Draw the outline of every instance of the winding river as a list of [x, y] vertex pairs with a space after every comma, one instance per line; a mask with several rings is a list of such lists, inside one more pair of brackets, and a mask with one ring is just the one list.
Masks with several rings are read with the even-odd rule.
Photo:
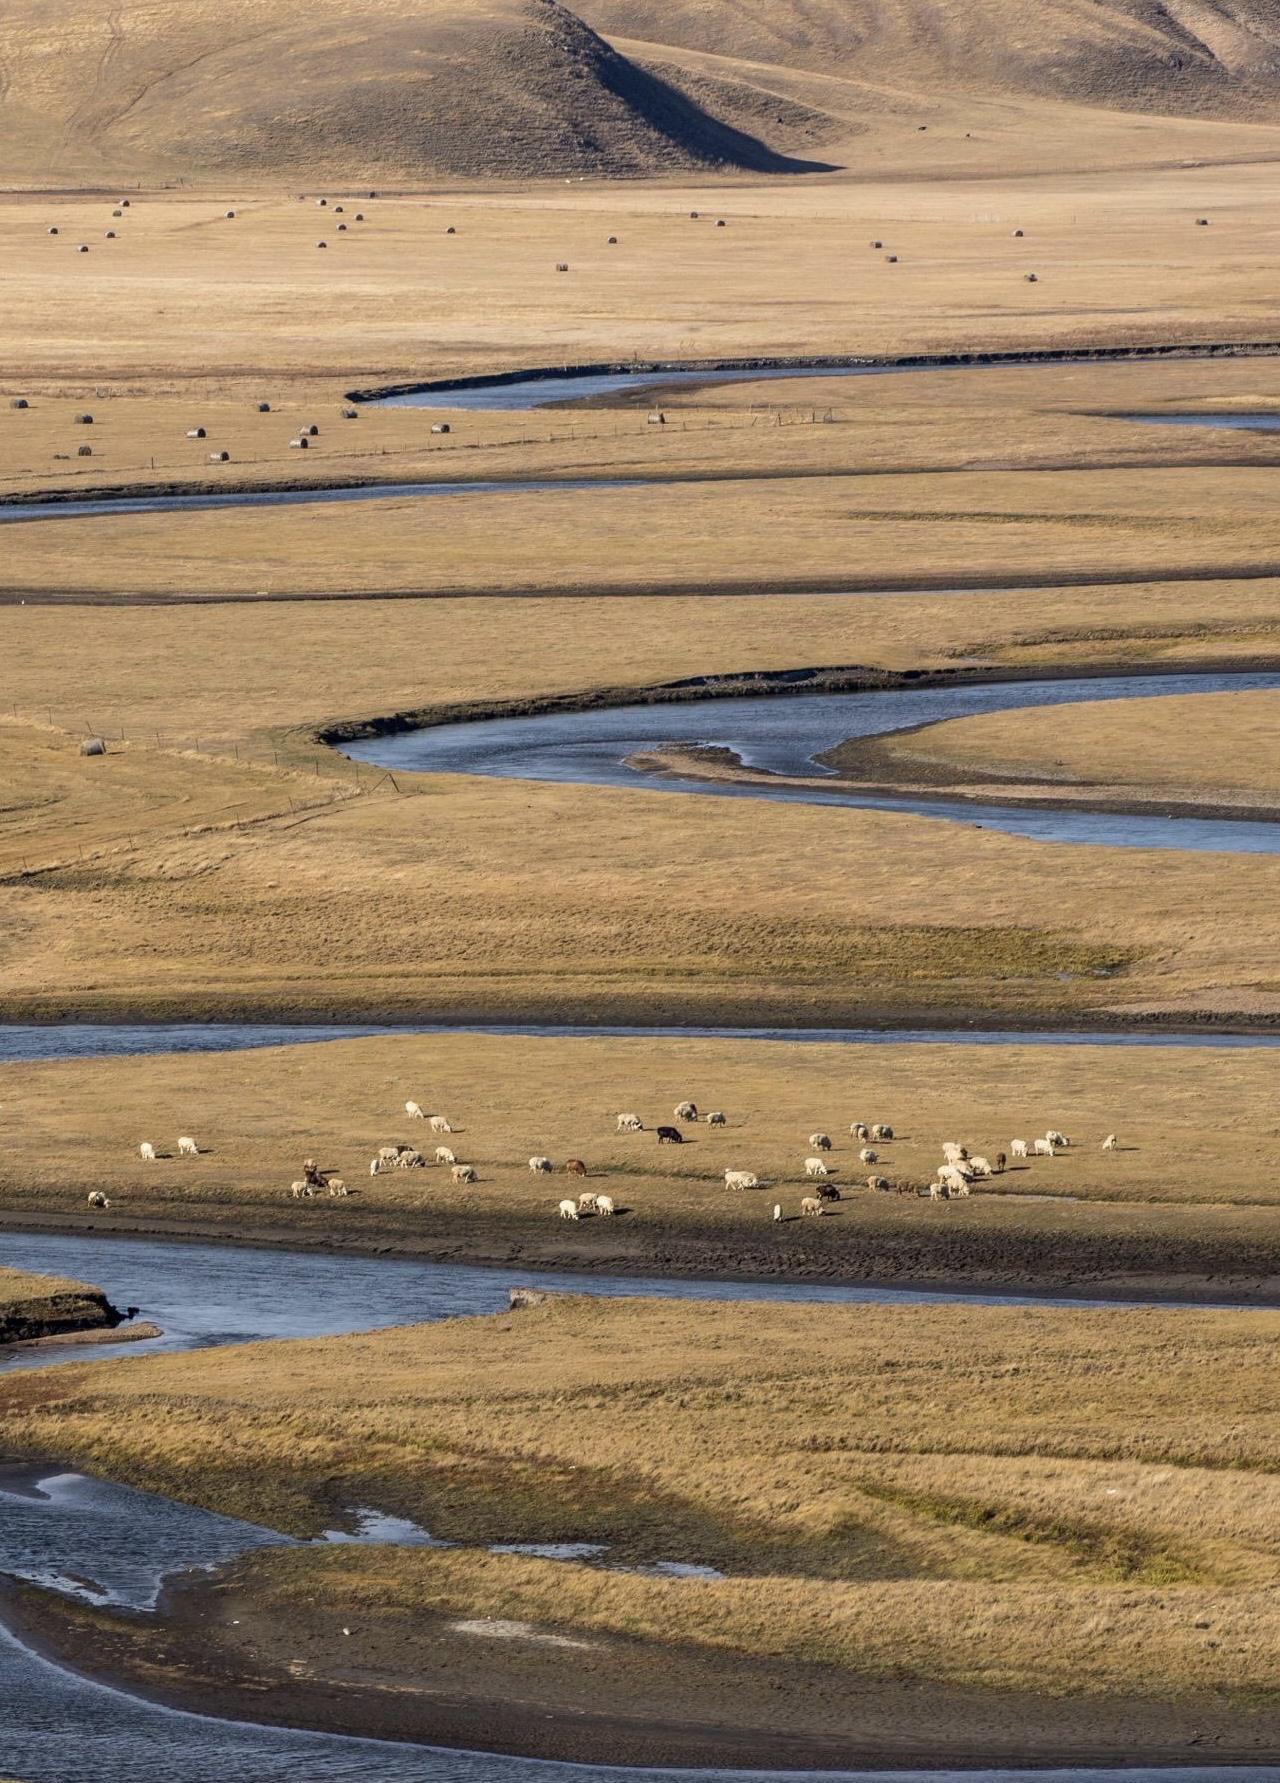
[[[1047, 709], [1068, 704], [1258, 689], [1280, 691], [1280, 673], [1244, 672], [1087, 677], [853, 693], [762, 695], [619, 707], [442, 725], [346, 744], [347, 755], [384, 768], [623, 787], [912, 813], [1045, 841], [1146, 848], [1265, 854], [1280, 853], [1280, 826], [1267, 821], [1117, 813], [956, 800], [868, 795], [842, 783], [816, 759], [846, 739], [875, 737], [921, 725], [1014, 709]], [[630, 756], [677, 742], [726, 748], [749, 767], [780, 776], [827, 777], [830, 786], [720, 781], [642, 771], [627, 765]]]

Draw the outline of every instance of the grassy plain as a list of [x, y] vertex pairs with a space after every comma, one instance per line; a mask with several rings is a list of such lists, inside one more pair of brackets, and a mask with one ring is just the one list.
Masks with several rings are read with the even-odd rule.
[[[973, 1687], [1053, 1698], [1162, 1704], [1234, 1733], [1240, 1749], [1276, 1733], [1274, 1313], [704, 1305], [569, 1299], [483, 1321], [461, 1320], [323, 1342], [247, 1347], [19, 1378], [0, 1386], [6, 1439], [15, 1450], [59, 1459], [307, 1536], [359, 1503], [412, 1517], [456, 1549], [322, 1548], [263, 1554], [235, 1572], [236, 1602], [275, 1622], [273, 1643], [227, 1626], [232, 1610], [212, 1611], [219, 1638], [244, 1666], [305, 1652], [301, 1675], [341, 1690], [385, 1660], [379, 1682], [412, 1691], [444, 1617], [458, 1657], [485, 1649], [459, 1638], [477, 1618], [609, 1645], [617, 1703], [625, 1709], [635, 1655], [616, 1642], [672, 1643], [707, 1661], [734, 1654], [827, 1668], [826, 1681]], [[487, 1551], [493, 1542], [601, 1541], [613, 1566], [675, 1560], [717, 1567], [723, 1580], [677, 1581]], [[867, 1712], [858, 1690], [841, 1693], [846, 1738]], [[341, 1620], [357, 1637], [339, 1656], [317, 1634]], [[726, 1726], [749, 1715], [742, 1699], [725, 1712]], [[1034, 1714], [1017, 1731], [1034, 1746]], [[1137, 1744], [1163, 1743], [1142, 1726]]]
[[[738, 1042], [720, 1039], [521, 1038], [467, 1034], [390, 1036], [238, 1053], [7, 1066], [0, 1214], [12, 1223], [86, 1223], [93, 1230], [166, 1231], [598, 1270], [1049, 1284], [1114, 1292], [1271, 1292], [1280, 1267], [1275, 1231], [1276, 1139], [1272, 1114], [1273, 1054], [1268, 1050]], [[932, 1178], [946, 1137], [989, 1157], [1054, 1125], [1075, 1141], [1066, 1156], [1014, 1166], [963, 1202], [942, 1205], [868, 1190], [869, 1173], [918, 1191]], [[578, 1184], [528, 1171], [532, 1155], [585, 1160], [590, 1190], [611, 1195], [621, 1212], [613, 1219], [558, 1220], [555, 1204]], [[845, 1199], [823, 1220], [798, 1218], [812, 1131], [831, 1135], [830, 1170]], [[478, 1171], [475, 1187], [454, 1185], [445, 1167], [368, 1174], [380, 1146], [404, 1143], [433, 1156], [441, 1142]], [[652, 1129], [686, 1096], [728, 1115], [727, 1129], [689, 1128], [685, 1145], [657, 1147]], [[343, 1176], [350, 1196], [293, 1201], [288, 1188], [307, 1155]], [[854, 1120], [887, 1121], [899, 1136], [867, 1167], [848, 1129]], [[458, 1131], [442, 1141], [403, 1112], [407, 1099], [448, 1118]], [[757, 1194], [726, 1191], [725, 1169], [755, 1171], [765, 1185]], [[650, 1130], [618, 1135], [614, 1115], [635, 1110]], [[110, 1212], [88, 1214], [84, 1196], [93, 1187], [109, 1191]], [[177, 1135], [194, 1134], [201, 1156], [176, 1158]], [[154, 1165], [138, 1158], [144, 1138], [162, 1154]], [[1122, 1149], [1103, 1154], [1100, 1141], [1115, 1130]]]
[[962, 779], [971, 772], [1008, 783], [1032, 776], [1063, 796], [1193, 803], [1273, 809], [1280, 789], [1280, 695], [1255, 691], [1078, 705], [1056, 713], [1048, 735], [1042, 717], [1026, 711], [993, 714], [926, 727], [884, 745], [885, 758], [906, 776], [921, 769]]

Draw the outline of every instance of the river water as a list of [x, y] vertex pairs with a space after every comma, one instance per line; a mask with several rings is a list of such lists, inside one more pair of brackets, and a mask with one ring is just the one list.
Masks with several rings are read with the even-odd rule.
[[[448, 724], [343, 745], [347, 755], [382, 768], [612, 786], [912, 813], [1045, 841], [1146, 848], [1261, 854], [1280, 853], [1280, 825], [1269, 822], [1153, 814], [1138, 815], [938, 799], [869, 796], [839, 782], [815, 758], [847, 739], [874, 737], [925, 724], [1007, 710], [1247, 690], [1280, 690], [1280, 673], [1230, 672], [1016, 681], [869, 692], [762, 695], [576, 711]], [[779, 775], [831, 777], [830, 787], [721, 782], [643, 772], [627, 765], [630, 755], [677, 742], [732, 750], [746, 766]]]

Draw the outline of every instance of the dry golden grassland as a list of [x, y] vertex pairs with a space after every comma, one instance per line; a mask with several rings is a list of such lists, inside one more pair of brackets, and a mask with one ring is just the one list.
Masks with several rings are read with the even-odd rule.
[[958, 778], [973, 770], [1011, 782], [1024, 775], [1052, 783], [1065, 796], [1198, 801], [1207, 804], [1272, 807], [1280, 784], [1280, 694], [1258, 691], [1081, 704], [1054, 713], [1051, 730], [1040, 714], [1026, 711], [991, 714], [927, 727], [888, 744], [887, 757], [907, 775], [920, 768], [953, 770]]
[[[1227, 1277], [1258, 1284], [1279, 1271], [1274, 1232], [1277, 1145], [1271, 1051], [873, 1044], [832, 1046], [722, 1040], [517, 1038], [466, 1034], [380, 1037], [239, 1053], [6, 1066], [0, 1208], [12, 1221], [90, 1219], [95, 1228], [198, 1230], [225, 1237], [401, 1249], [422, 1254], [600, 1269], [1071, 1283], [1221, 1293]], [[1056, 1126], [1074, 1139], [1068, 1154], [1014, 1166], [951, 1205], [869, 1191], [869, 1174], [921, 1191], [933, 1175], [948, 1137], [989, 1158]], [[832, 1136], [828, 1165], [843, 1197], [824, 1219], [798, 1218], [813, 1131]], [[653, 1130], [685, 1096], [728, 1115], [727, 1128], [689, 1127], [685, 1144], [657, 1146]], [[349, 1197], [294, 1201], [288, 1190], [308, 1155], [347, 1182]], [[613, 1197], [617, 1217], [560, 1221], [556, 1203], [581, 1188]], [[897, 1136], [868, 1167], [848, 1129], [857, 1120], [892, 1124]], [[431, 1161], [426, 1168], [368, 1173], [380, 1146], [414, 1145]], [[475, 1186], [457, 1186], [433, 1156], [440, 1143], [477, 1169]], [[403, 1111], [411, 1099], [458, 1130], [443, 1140]], [[760, 1192], [728, 1191], [726, 1168], [759, 1174]], [[110, 1192], [110, 1214], [85, 1214], [85, 1194], [96, 1187]], [[649, 1130], [618, 1135], [614, 1116], [636, 1111]], [[585, 1186], [559, 1172], [570, 1156], [588, 1164]], [[179, 1160], [177, 1135], [194, 1134], [202, 1155]], [[547, 1155], [558, 1174], [531, 1175], [528, 1158]], [[159, 1162], [139, 1159], [143, 1139], [157, 1146]], [[1121, 1149], [1099, 1149], [1113, 1131]]]
[[58, 1295], [94, 1292], [84, 1284], [71, 1279], [31, 1273], [0, 1266], [0, 1320], [11, 1311]]
[[[303, 1534], [323, 1528], [343, 1506], [372, 1503], [411, 1517], [466, 1551], [327, 1549], [262, 1556], [251, 1567], [255, 1588], [279, 1608], [304, 1600], [408, 1625], [425, 1612], [516, 1618], [576, 1631], [613, 1632], [837, 1666], [852, 1672], [1058, 1693], [1161, 1695], [1224, 1689], [1243, 1718], [1274, 1690], [1276, 1569], [1274, 1313], [702, 1305], [569, 1299], [485, 1321], [459, 1320], [353, 1338], [162, 1357], [14, 1379], [0, 1387], [7, 1444]], [[606, 1542], [612, 1560], [640, 1564], [675, 1558], [719, 1567], [725, 1581], [671, 1582], [476, 1550], [488, 1542], [582, 1540]]]

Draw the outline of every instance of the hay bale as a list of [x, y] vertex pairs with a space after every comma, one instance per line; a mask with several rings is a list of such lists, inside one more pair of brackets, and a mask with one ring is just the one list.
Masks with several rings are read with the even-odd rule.
[[346, 406], [340, 410], [341, 417], [348, 420], [358, 418], [358, 412], [354, 407]]
[[1197, 217], [1195, 221], [1197, 226], [1209, 226], [1209, 219], [1206, 217]]
[[80, 425], [93, 425], [94, 419], [93, 414], [86, 412], [74, 414], [73, 419], [74, 423]]
[[346, 232], [348, 226], [344, 223], [338, 224], [338, 232]]
[[883, 247], [883, 241], [879, 239], [875, 239], [870, 242], [870, 246], [875, 250], [881, 250]]
[[898, 256], [895, 254], [888, 254], [884, 256], [887, 263], [898, 263]]
[[271, 406], [269, 402], [265, 401], [259, 401], [256, 405], [256, 411], [259, 413], [267, 413], [271, 412]]
[[323, 249], [327, 248], [327, 242], [323, 240], [319, 240], [316, 245], [318, 249]]
[[305, 426], [300, 430], [302, 434], [312, 437], [318, 436], [320, 430], [317, 425], [313, 423]]
[[437, 435], [451, 434], [451, 424], [447, 422], [438, 422], [431, 425], [431, 433]]
[[607, 239], [607, 245], [618, 245], [618, 238], [614, 235], [610, 235]]
[[1033, 272], [1025, 274], [1025, 281], [1033, 283], [1038, 282], [1038, 275]]
[[727, 225], [725, 219], [719, 219], [716, 224], [716, 228], [725, 228]]
[[122, 217], [123, 213], [121, 209], [117, 209], [112, 212], [112, 217], [118, 219]]
[[206, 429], [202, 426], [198, 426], [187, 430], [186, 435], [187, 439], [203, 439], [207, 437]]
[[445, 233], [451, 236], [456, 234], [456, 228], [452, 225], [447, 227]]
[[109, 240], [116, 239], [116, 232], [113, 230], [107, 230], [105, 233], [105, 239]]
[[567, 273], [569, 270], [569, 263], [556, 263], [556, 271], [559, 273]]
[[224, 214], [227, 219], [234, 219], [236, 216], [236, 211], [233, 209], [229, 209]]
[[28, 399], [24, 397], [15, 397], [10, 400], [10, 408], [16, 410], [27, 410], [30, 406]]
[[77, 248], [77, 253], [85, 254], [89, 252], [89, 248], [87, 244], [79, 244]]
[[293, 438], [289, 442], [290, 449], [307, 449], [309, 446], [309, 439], [304, 435]]
[[129, 208], [131, 202], [127, 197], [119, 201], [121, 208]]
[[49, 226], [47, 232], [49, 236], [56, 236], [59, 234], [59, 230], [57, 226]]
[[357, 222], [364, 222], [365, 218], [363, 212], [356, 212], [354, 219]]
[[83, 757], [101, 757], [107, 754], [105, 743], [100, 737], [90, 737], [82, 740], [79, 746], [79, 754]]
[[344, 206], [340, 205], [334, 206], [335, 214], [344, 214]]
[[327, 207], [328, 202], [326, 198], [321, 197], [316, 200], [317, 207], [323, 208]]
[[1024, 232], [1021, 228], [1017, 228], [1012, 232], [1014, 239], [1023, 238]]
[[93, 455], [93, 449], [89, 444], [84, 444], [77, 449], [77, 457], [89, 457]]
[[230, 458], [230, 452], [225, 450], [220, 450], [209, 454], [209, 462], [214, 463], [222, 463], [229, 462]]

